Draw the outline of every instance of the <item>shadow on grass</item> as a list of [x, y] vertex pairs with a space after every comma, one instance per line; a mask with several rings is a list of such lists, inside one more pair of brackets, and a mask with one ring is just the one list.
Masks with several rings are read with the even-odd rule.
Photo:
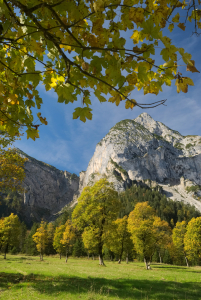
[[16, 262], [21, 262], [25, 260], [34, 261], [38, 258], [36, 257], [37, 258], [33, 258], [28, 256], [23, 256], [25, 257], [21, 256], [18, 257], [14, 256], [15, 257], [10, 256], [11, 257], [7, 257], [5, 261], [7, 262], [11, 261], [11, 262], [15, 261]]
[[91, 277], [86, 278], [66, 276], [50, 276], [36, 275], [32, 273], [26, 276], [19, 273], [8, 273], [0, 272], [0, 285], [1, 295], [3, 295], [3, 291], [7, 289], [11, 284], [15, 290], [21, 289], [27, 285], [31, 286], [36, 291], [44, 295], [52, 295], [53, 299], [59, 293], [65, 293], [66, 296], [72, 295], [76, 295], [77, 299], [82, 294], [88, 294], [92, 291], [94, 295], [100, 295], [108, 297], [112, 296], [121, 299], [161, 299], [165, 300], [180, 299], [196, 300], [201, 299], [201, 283], [195, 282], [186, 282], [182, 283], [170, 281], [125, 279], [111, 279]]
[[192, 273], [197, 273], [201, 274], [201, 267], [199, 272], [199, 270], [197, 271], [191, 269], [191, 268], [184, 266], [183, 267], [179, 266], [174, 266], [166, 265], [162, 264], [164, 265], [156, 264], [151, 264], [151, 266], [155, 266], [154, 265], [159, 269], [174, 269], [172, 270], [177, 271], [177, 269], [180, 273], [180, 270], [184, 270], [189, 272]]

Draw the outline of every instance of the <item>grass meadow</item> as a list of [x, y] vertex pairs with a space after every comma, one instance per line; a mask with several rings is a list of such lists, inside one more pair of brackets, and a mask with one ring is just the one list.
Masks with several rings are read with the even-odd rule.
[[108, 299], [149, 299], [170, 300], [201, 299], [201, 267], [185, 267], [160, 264], [152, 264], [152, 270], [145, 270], [144, 264], [139, 262], [132, 262], [127, 265], [124, 261], [120, 266], [117, 262], [105, 261], [107, 267], [100, 267], [97, 260], [93, 260], [85, 258], [69, 258], [68, 262], [66, 265], [64, 256], [60, 261], [59, 257], [44, 257], [44, 261], [41, 262], [38, 257], [14, 255], [7, 255], [6, 261], [0, 255], [0, 298], [5, 300], [16, 299], [24, 300], [41, 299], [47, 300], [52, 299], [73, 299], [101, 300]]

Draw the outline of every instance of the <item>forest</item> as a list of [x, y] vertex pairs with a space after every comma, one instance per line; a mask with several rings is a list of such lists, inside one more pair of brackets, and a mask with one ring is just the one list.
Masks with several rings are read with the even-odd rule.
[[[8, 215], [1, 216], [0, 223], [0, 248], [5, 258], [7, 253], [15, 254], [19, 253], [29, 255], [40, 255], [40, 259], [43, 260], [43, 255], [54, 255], [58, 253], [60, 257], [65, 256], [67, 263], [69, 256], [78, 257], [90, 257], [94, 258], [99, 257], [99, 262], [104, 265], [104, 260], [109, 260], [121, 262], [123, 259], [127, 262], [137, 259], [139, 261], [144, 261], [147, 269], [149, 269], [151, 262], [160, 262], [178, 265], [185, 265], [189, 266], [200, 265], [201, 251], [199, 246], [201, 242], [201, 234], [200, 230], [201, 222], [201, 214], [192, 206], [168, 199], [156, 189], [134, 185], [119, 194], [114, 190], [112, 185], [106, 179], [102, 179], [90, 187], [86, 187], [79, 198], [76, 206], [72, 208], [66, 208], [60, 216], [53, 222], [47, 222], [43, 220], [39, 223], [33, 223], [30, 228], [14, 214], [7, 210]], [[16, 200], [13, 206], [20, 205]], [[12, 208], [11, 200], [10, 202], [10, 208]], [[5, 206], [5, 201], [1, 204]]]

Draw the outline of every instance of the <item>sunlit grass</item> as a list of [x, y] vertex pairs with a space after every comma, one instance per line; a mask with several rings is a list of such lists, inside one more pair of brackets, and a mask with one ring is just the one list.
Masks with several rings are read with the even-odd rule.
[[190, 268], [184, 267], [161, 264], [152, 264], [152, 270], [146, 271], [143, 263], [136, 262], [127, 264], [124, 262], [120, 265], [116, 262], [106, 261], [106, 267], [99, 267], [98, 260], [78, 259], [70, 258], [66, 265], [64, 257], [61, 260], [57, 257], [44, 257], [44, 261], [40, 262], [39, 257], [19, 256], [8, 255], [6, 260], [0, 257], [0, 299], [8, 300], [13, 299], [46, 299], [86, 299], [90, 300], [119, 299], [147, 299], [172, 300], [201, 299], [201, 267], [194, 267]]

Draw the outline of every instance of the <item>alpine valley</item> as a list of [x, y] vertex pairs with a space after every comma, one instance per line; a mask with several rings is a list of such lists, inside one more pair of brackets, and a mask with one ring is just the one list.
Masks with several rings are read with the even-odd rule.
[[[147, 186], [152, 189], [156, 189], [171, 199], [195, 206], [195, 208], [201, 213], [201, 136], [183, 136], [178, 132], [171, 129], [162, 123], [154, 120], [148, 113], [143, 113], [134, 120], [124, 120], [116, 124], [98, 144], [85, 172], [81, 172], [79, 177], [66, 171], [61, 171], [53, 167], [31, 157], [19, 150], [20, 155], [29, 158], [25, 165], [26, 177], [24, 181], [24, 195], [18, 195], [21, 203], [19, 214], [26, 219], [26, 222], [39, 221], [43, 218], [49, 221], [54, 220], [56, 216], [60, 213], [65, 206], [73, 206], [84, 187], [92, 184], [103, 176], [107, 176], [108, 180], [114, 183], [115, 189], [119, 192], [123, 191], [133, 185]], [[13, 197], [11, 193], [10, 200]]]

